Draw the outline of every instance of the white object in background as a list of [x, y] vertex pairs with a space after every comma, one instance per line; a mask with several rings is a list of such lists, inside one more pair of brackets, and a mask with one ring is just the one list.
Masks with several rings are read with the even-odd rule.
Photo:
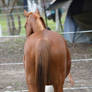
[[27, 0], [28, 6], [28, 12], [34, 12], [36, 10], [37, 6], [35, 2], [30, 0]]
[[52, 85], [48, 85], [50, 86], [45, 86], [45, 92], [54, 92], [54, 89]]
[[61, 31], [61, 26], [60, 28], [61, 24], [60, 26], [59, 16], [58, 9], [56, 9], [56, 15], [55, 13], [56, 19], [56, 31]]
[[0, 36], [2, 36], [2, 28], [0, 24]]

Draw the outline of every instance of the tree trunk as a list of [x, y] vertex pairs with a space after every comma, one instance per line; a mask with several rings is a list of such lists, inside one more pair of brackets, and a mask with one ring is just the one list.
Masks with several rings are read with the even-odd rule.
[[7, 21], [8, 25], [8, 29], [9, 35], [19, 35], [21, 31], [21, 24], [20, 17], [21, 16], [17, 15], [18, 21], [18, 28], [15, 27], [15, 23], [14, 16], [13, 15], [9, 15], [8, 17], [7, 15], [7, 19], [8, 23]]
[[8, 32], [9, 30], [9, 35], [15, 35], [15, 29], [16, 31], [14, 20], [14, 16], [12, 15], [8, 15], [8, 28], [9, 26], [8, 30], [9, 28]]
[[[19, 35], [19, 34], [21, 30], [21, 25], [20, 16], [18, 16], [18, 30], [15, 26], [14, 15], [13, 17], [12, 13], [14, 9], [14, 7], [18, 0], [12, 0], [11, 3], [12, 1], [11, 5], [9, 0], [7, 1], [9, 2], [5, 3], [5, 0], [1, 0], [3, 5], [3, 8], [6, 8], [6, 10], [3, 10], [4, 15], [5, 14], [10, 14], [8, 15], [7, 16], [7, 22], [9, 35]], [[9, 7], [13, 7], [12, 8], [8, 10]]]
[[18, 14], [17, 16], [18, 20], [18, 26], [17, 33], [15, 34], [19, 35], [21, 31], [21, 18]]

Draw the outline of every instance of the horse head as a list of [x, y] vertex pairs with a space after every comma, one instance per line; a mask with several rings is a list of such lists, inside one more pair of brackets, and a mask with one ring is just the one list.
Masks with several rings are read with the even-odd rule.
[[39, 31], [43, 31], [46, 27], [45, 23], [43, 19], [40, 15], [38, 8], [34, 13], [32, 12], [28, 12], [25, 10], [24, 9], [24, 14], [26, 17], [26, 25], [25, 23], [26, 35], [27, 37], [34, 33]]

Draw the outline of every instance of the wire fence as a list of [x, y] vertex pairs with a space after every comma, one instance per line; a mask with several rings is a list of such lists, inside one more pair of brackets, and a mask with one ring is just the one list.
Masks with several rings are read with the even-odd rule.
[[[92, 58], [88, 58], [90, 59], [73, 59], [70, 61], [75, 62], [92, 62]], [[23, 65], [23, 63], [0, 63], [0, 66], [13, 65]]]
[[[28, 8], [28, 6], [14, 6], [13, 8], [16, 9], [21, 9]], [[8, 6], [10, 7], [6, 8], [8, 7], [0, 8], [0, 10], [8, 10], [12, 9], [12, 7]], [[29, 5], [29, 7], [30, 7], [30, 6]]]
[[[87, 92], [91, 92], [92, 88], [92, 87], [84, 86], [86, 87], [74, 87], [70, 88], [64, 87], [63, 89], [65, 92], [70, 91], [74, 91], [72, 92], [79, 91], [83, 90], [84, 92], [84, 90]], [[53, 92], [54, 91], [53, 86], [46, 86], [45, 91], [46, 92]], [[16, 92], [28, 92], [28, 90], [15, 90], [17, 91], [13, 91]], [[7, 92], [13, 92], [11, 91], [4, 91]], [[87, 90], [85, 90], [85, 89], [86, 89]]]
[[[24, 13], [22, 12], [18, 13], [20, 12], [16, 13], [12, 13], [13, 16], [14, 15], [24, 15]], [[7, 16], [8, 16], [12, 14], [1, 14], [0, 13], [0, 17], [4, 16], [2, 17]]]

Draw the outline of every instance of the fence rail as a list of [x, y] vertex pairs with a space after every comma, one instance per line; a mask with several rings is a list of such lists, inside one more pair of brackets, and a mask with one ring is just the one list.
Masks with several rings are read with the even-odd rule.
[[[16, 9], [21, 9], [29, 7], [27, 6], [14, 6], [13, 8]], [[12, 7], [7, 7], [9, 8], [5, 7], [4, 8], [0, 8], [0, 10], [8, 10], [12, 9]]]
[[[16, 6], [14, 8], [13, 6], [14, 9], [18, 9], [31, 8], [35, 8], [31, 6]], [[0, 10], [8, 10], [12, 9], [12, 7], [4, 7], [5, 8], [0, 8]], [[35, 6], [38, 8], [41, 8], [42, 9], [39, 5]], [[34, 4], [35, 4], [35, 3], [34, 2]]]
[[[75, 90], [76, 91], [77, 90], [88, 89], [92, 89], [92, 87], [86, 87], [88, 86], [84, 87], [77, 87], [67, 88], [63, 88], [66, 92], [68, 90], [70, 92], [69, 90], [73, 90], [71, 91]], [[51, 88], [53, 88], [54, 87], [50, 86], [46, 86], [46, 90], [50, 90], [51, 89], [52, 90], [55, 90]], [[13, 91], [16, 92], [28, 92], [28, 90], [15, 90], [17, 91]], [[11, 91], [4, 91], [7, 92], [13, 92]], [[90, 91], [85, 91], [88, 92], [92, 92]], [[85, 90], [83, 90], [83, 91], [84, 91]], [[46, 91], [46, 92], [47, 92], [48, 91]], [[49, 91], [49, 92], [50, 92], [51, 91]], [[52, 91], [52, 92], [53, 92], [54, 91]], [[48, 88], [49, 88], [49, 89], [48, 89]]]
[[83, 31], [71, 32], [64, 32], [60, 34], [69, 34], [80, 33], [88, 33], [92, 32], [92, 30], [87, 30], [89, 31]]
[[[92, 62], [92, 58], [88, 58], [90, 59], [72, 59], [72, 62]], [[22, 65], [24, 63], [1, 63], [0, 66], [7, 65]]]
[[[22, 12], [18, 13], [12, 13], [12, 15], [24, 15], [24, 13]], [[7, 16], [11, 14], [9, 14], [0, 14], [0, 16]]]

